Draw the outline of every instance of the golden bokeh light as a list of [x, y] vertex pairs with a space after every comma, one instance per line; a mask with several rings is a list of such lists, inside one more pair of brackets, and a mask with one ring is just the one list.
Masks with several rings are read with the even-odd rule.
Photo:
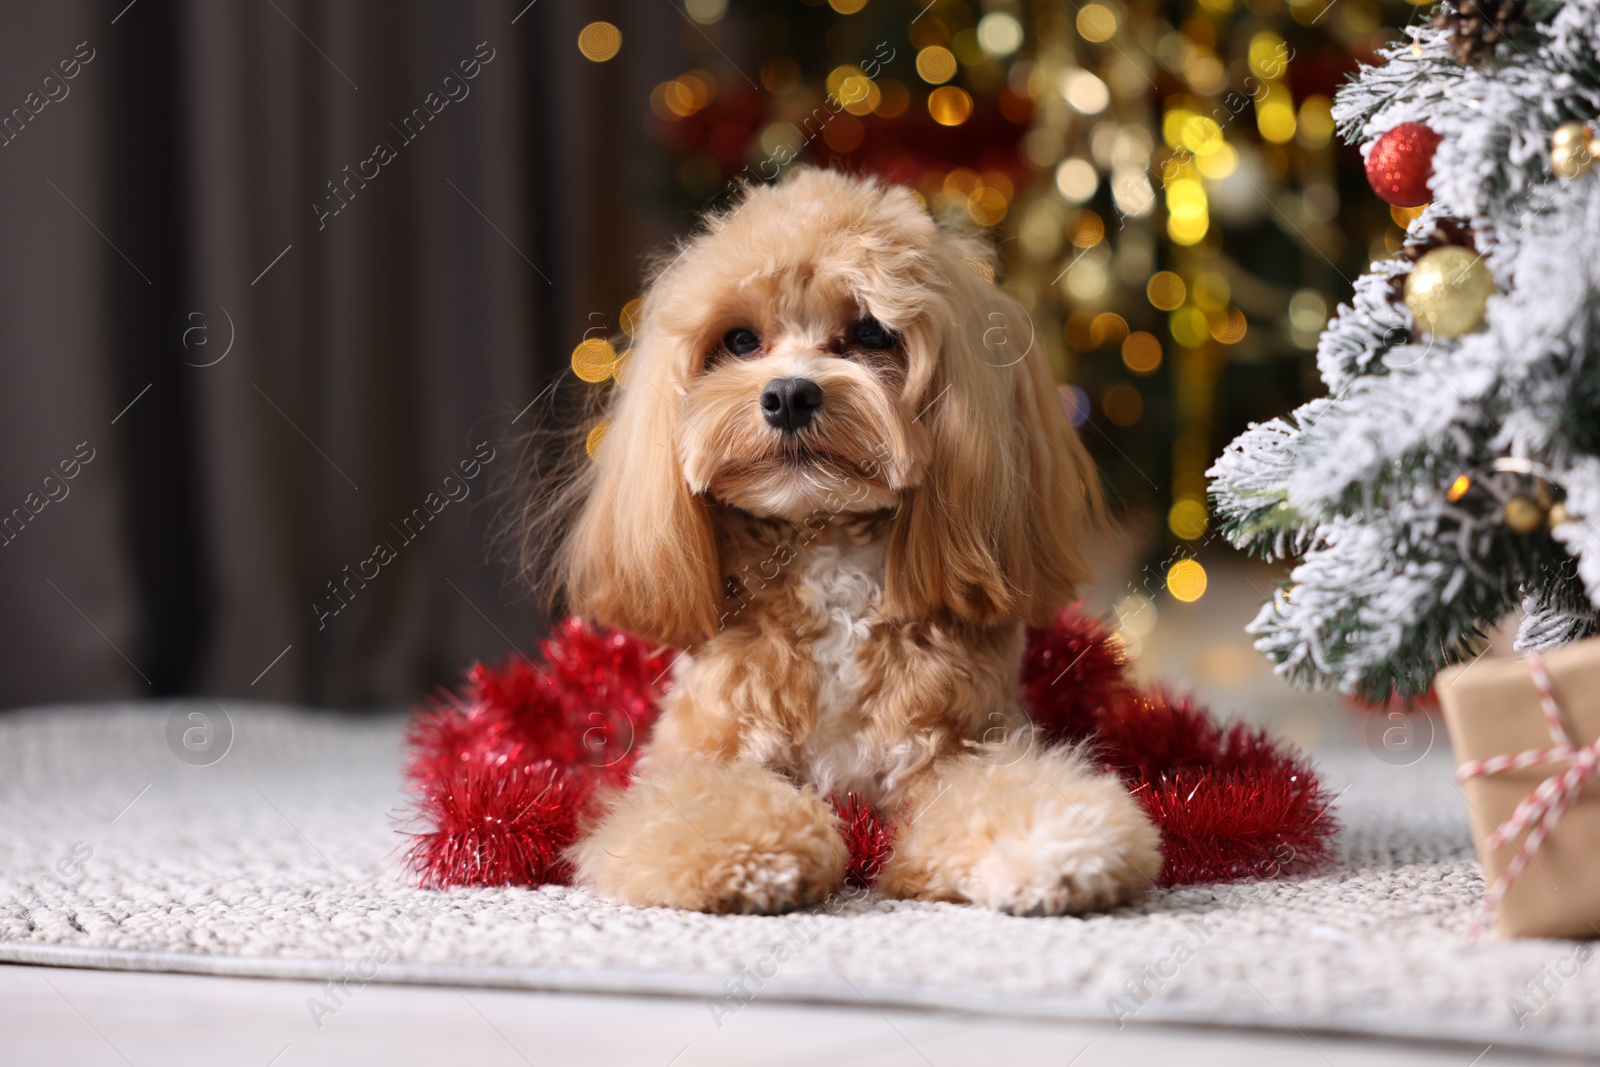
[[1169, 316], [1169, 330], [1175, 341], [1186, 348], [1197, 348], [1205, 344], [1211, 338], [1211, 327], [1205, 313], [1193, 305], [1185, 305], [1174, 310]]
[[952, 198], [965, 198], [980, 188], [983, 180], [976, 171], [965, 167], [955, 167], [944, 177], [943, 188], [946, 195]]
[[768, 92], [777, 95], [783, 95], [793, 90], [799, 83], [801, 73], [798, 63], [790, 57], [776, 57], [765, 62], [760, 69], [760, 80]]
[[571, 366], [575, 375], [583, 381], [593, 383], [603, 382], [612, 376], [618, 357], [616, 351], [609, 341], [599, 338], [588, 338], [579, 343], [574, 349], [571, 356]]
[[631, 337], [637, 337], [637, 331], [639, 323], [639, 317], [642, 310], [642, 300], [638, 298], [633, 298], [624, 305], [619, 315], [619, 325], [622, 331]]
[[829, 93], [843, 105], [844, 109], [854, 115], [863, 116], [871, 113], [881, 101], [881, 92], [878, 87], [859, 67], [852, 65], [842, 65], [833, 69], [826, 78], [826, 87]]
[[685, 0], [685, 10], [695, 21], [704, 24], [711, 24], [721, 20], [725, 16], [728, 5], [728, 0]]
[[1176, 501], [1168, 512], [1168, 526], [1174, 535], [1185, 540], [1194, 540], [1203, 536], [1206, 530], [1209, 518], [1205, 503], [1192, 497], [1185, 497]]
[[1332, 101], [1325, 95], [1310, 95], [1301, 103], [1299, 113], [1299, 139], [1306, 148], [1321, 148], [1329, 142], [1335, 131], [1335, 124], [1332, 114]]
[[1251, 71], [1261, 78], [1272, 79], [1281, 78], [1286, 72], [1289, 49], [1284, 39], [1277, 34], [1269, 31], [1260, 31], [1253, 35], [1248, 46], [1248, 64]]
[[605, 62], [617, 55], [621, 47], [622, 37], [620, 30], [613, 24], [603, 21], [596, 21], [588, 24], [580, 31], [577, 42], [580, 53], [586, 58], [594, 62]]
[[675, 81], [659, 83], [652, 92], [650, 100], [651, 107], [657, 116], [668, 121], [675, 121], [688, 114], [686, 96], [680, 96], [682, 90]]
[[1115, 15], [1108, 7], [1098, 3], [1085, 4], [1077, 13], [1076, 24], [1079, 33], [1084, 39], [1093, 43], [1100, 43], [1108, 40], [1116, 33], [1117, 23]]
[[1194, 165], [1202, 177], [1215, 181], [1219, 181], [1232, 175], [1238, 166], [1238, 153], [1232, 146], [1219, 139], [1213, 150], [1197, 157]]
[[1145, 331], [1138, 331], [1128, 335], [1122, 344], [1121, 355], [1124, 365], [1136, 374], [1147, 375], [1155, 372], [1160, 366], [1163, 354], [1160, 342], [1153, 334]]
[[1184, 108], [1171, 110], [1163, 119], [1163, 138], [1172, 147], [1185, 149], [1197, 156], [1204, 156], [1218, 150], [1222, 143], [1222, 129], [1216, 120], [1207, 115], [1201, 115]]
[[925, 81], [934, 85], [941, 85], [950, 80], [957, 73], [957, 62], [954, 55], [945, 47], [935, 45], [921, 50], [917, 55], [915, 64], [918, 75]]
[[1248, 326], [1246, 318], [1242, 311], [1235, 307], [1229, 307], [1207, 316], [1211, 335], [1217, 341], [1224, 344], [1235, 344], [1243, 340], [1246, 335]]
[[990, 188], [998, 190], [1005, 198], [1009, 202], [1015, 195], [1014, 183], [1004, 170], [984, 170], [981, 175], [982, 184]]
[[717, 86], [715, 80], [709, 73], [699, 70], [691, 70], [673, 80], [659, 84], [651, 95], [651, 108], [662, 118], [673, 121], [692, 115], [705, 107], [716, 96]]
[[1108, 419], [1118, 426], [1131, 426], [1139, 422], [1144, 412], [1144, 399], [1136, 388], [1126, 383], [1119, 383], [1108, 388], [1102, 396], [1101, 405]]
[[1096, 348], [1104, 347], [1109, 344], [1119, 344], [1127, 337], [1129, 328], [1126, 321], [1121, 315], [1114, 312], [1102, 312], [1091, 320], [1089, 332], [1091, 344]]
[[1162, 137], [1167, 146], [1175, 150], [1183, 146], [1183, 130], [1188, 121], [1197, 116], [1194, 111], [1187, 107], [1175, 106], [1168, 109], [1162, 117]]
[[1080, 248], [1091, 248], [1100, 243], [1105, 237], [1105, 225], [1100, 216], [1091, 210], [1083, 209], [1074, 213], [1068, 224], [1069, 239], [1074, 246]]
[[1169, 236], [1175, 243], [1188, 246], [1196, 244], [1203, 240], [1209, 228], [1209, 213], [1207, 196], [1200, 180], [1192, 178], [1177, 178], [1167, 184], [1165, 197], [1168, 214], [1167, 227]]
[[995, 226], [1005, 218], [1008, 207], [1006, 198], [999, 190], [985, 186], [979, 188], [970, 194], [967, 201], [967, 210], [973, 221], [982, 226]]
[[1151, 276], [1147, 284], [1147, 296], [1151, 304], [1159, 310], [1173, 310], [1183, 304], [1187, 294], [1187, 287], [1178, 275], [1169, 271], [1161, 271]]
[[1187, 603], [1199, 600], [1204, 594], [1207, 584], [1207, 575], [1203, 567], [1198, 561], [1191, 559], [1183, 559], [1172, 564], [1168, 569], [1166, 576], [1167, 589], [1175, 599]]
[[1452, 503], [1460, 500], [1471, 488], [1471, 480], [1468, 475], [1462, 474], [1453, 481], [1447, 493], [1447, 499]]
[[946, 85], [934, 90], [929, 96], [927, 104], [930, 115], [938, 123], [945, 126], [959, 126], [971, 116], [973, 109], [973, 98], [964, 90], [958, 87]]
[[585, 451], [591, 459], [595, 458], [599, 447], [604, 438], [609, 427], [608, 423], [602, 422], [595, 425], [587, 435], [585, 441]]
[[867, 0], [829, 0], [829, 5], [832, 9], [840, 14], [849, 15], [860, 11], [866, 6]]
[[1430, 204], [1425, 204], [1415, 207], [1409, 207], [1390, 206], [1390, 212], [1392, 220], [1403, 229], [1407, 229], [1412, 221], [1419, 217]]
[[1275, 144], [1284, 144], [1294, 139], [1298, 123], [1290, 91], [1280, 83], [1267, 83], [1263, 91], [1256, 101], [1256, 116], [1258, 129], [1264, 139]]
[[1260, 133], [1266, 140], [1276, 143], [1286, 143], [1294, 138], [1297, 124], [1293, 107], [1286, 101], [1269, 99], [1259, 106], [1257, 112], [1257, 122]]
[[692, 105], [696, 110], [703, 109], [716, 96], [718, 86], [714, 76], [703, 70], [689, 70], [678, 79], [679, 84], [690, 94]]

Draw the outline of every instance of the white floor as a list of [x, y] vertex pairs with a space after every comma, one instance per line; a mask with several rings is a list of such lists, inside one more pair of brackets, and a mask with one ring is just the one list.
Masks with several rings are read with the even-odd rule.
[[1483, 1067], [1556, 1061], [1496, 1048], [1379, 1042], [1318, 1033], [1307, 1034], [1053, 1023], [874, 1008], [751, 1003], [718, 1026], [706, 1004], [690, 1000], [371, 985], [355, 991], [338, 1010], [315, 1021], [307, 1001], [326, 995], [313, 983], [0, 965], [0, 1062], [12, 1067], [43, 1065], [304, 1067], [318, 1064], [465, 1065], [476, 1067], [571, 1064], [589, 1067], [699, 1067], [713, 1065], [857, 1065], [923, 1067], [977, 1063], [1021, 1067], [1103, 1067], [1114, 1064], [1180, 1064], [1184, 1067], [1230, 1067], [1257, 1063], [1299, 1067]]
[[[1371, 1041], [1321, 1033], [1271, 1032], [1042, 1022], [856, 1006], [803, 1006], [754, 1002], [718, 1025], [707, 1005], [696, 1000], [372, 985], [360, 989], [319, 1027], [307, 1002], [327, 995], [314, 983], [0, 966], [0, 1067], [35, 1064], [140, 1067], [234, 1064], [246, 1067], [299, 1067], [312, 1064], [455, 1065], [478, 1067], [560, 1064], [642, 1067], [774, 1064], [934, 1067], [971, 1063], [1009, 1067], [1100, 1067], [1117, 1064], [1237, 1067], [1241, 1064], [1329, 1067], [1384, 1065], [1479, 1067], [1557, 1061], [1496, 1047]], [[1159, 621], [1140, 643], [1139, 674], [1194, 690], [1222, 716], [1237, 711], [1302, 745], [1363, 744], [1367, 718], [1327, 694], [1293, 693], [1277, 680], [1242, 632], [1273, 579], [1267, 568], [1239, 564], [1216, 568], [1206, 598], [1188, 606], [1159, 595]], [[1131, 583], [1103, 598], [1108, 603], [1141, 586]]]

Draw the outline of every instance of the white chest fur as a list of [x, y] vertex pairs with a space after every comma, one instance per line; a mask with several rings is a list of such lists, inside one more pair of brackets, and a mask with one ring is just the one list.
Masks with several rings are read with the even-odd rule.
[[859, 651], [871, 632], [871, 617], [883, 593], [885, 548], [881, 542], [864, 545], [815, 545], [803, 554], [797, 574], [802, 603], [813, 613], [821, 628], [808, 650], [815, 661], [818, 683], [813, 727], [801, 746], [807, 780], [822, 793], [858, 790], [876, 796], [885, 784], [888, 753], [876, 750], [869, 742], [861, 702], [864, 679]]

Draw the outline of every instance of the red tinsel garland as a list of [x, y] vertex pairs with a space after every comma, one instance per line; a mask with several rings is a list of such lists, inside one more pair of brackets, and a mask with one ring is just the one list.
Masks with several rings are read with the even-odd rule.
[[892, 852], [894, 828], [881, 814], [871, 801], [855, 793], [847, 793], [842, 803], [837, 797], [829, 797], [840, 820], [840, 831], [849, 850], [850, 859], [846, 870], [845, 885], [852, 889], [871, 889]]
[[[407, 858], [424, 886], [565, 884], [572, 874], [563, 858], [598, 787], [625, 787], [660, 697], [669, 687], [673, 655], [620, 633], [602, 632], [570, 619], [541, 646], [542, 663], [511, 657], [497, 668], [474, 665], [462, 690], [418, 712], [407, 733], [411, 756], [407, 772], [425, 830], [415, 835]], [[1163, 885], [1283, 876], [1325, 861], [1336, 826], [1325, 790], [1303, 757], [1262, 730], [1239, 723], [1221, 725], [1189, 700], [1140, 689], [1129, 679], [1118, 644], [1098, 621], [1075, 608], [1064, 612], [1053, 627], [1032, 632], [1021, 673], [1023, 699], [1047, 743], [1082, 743], [1124, 780], [1163, 832]], [[850, 794], [834, 802], [851, 856], [848, 879], [852, 887], [870, 887], [891, 853], [894, 828], [866, 799]]]
[[574, 842], [581, 809], [592, 791], [592, 782], [580, 773], [547, 760], [526, 767], [516, 766], [494, 769], [477, 766], [456, 770], [445, 781], [424, 785], [419, 802], [420, 815], [435, 829], [419, 838], [409, 857], [424, 886], [439, 888], [455, 885], [532, 885], [569, 882], [572, 873], [562, 854]]

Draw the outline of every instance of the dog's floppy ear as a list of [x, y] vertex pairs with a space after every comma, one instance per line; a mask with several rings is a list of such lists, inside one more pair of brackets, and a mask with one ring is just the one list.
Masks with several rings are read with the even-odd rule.
[[1047, 360], [1026, 313], [983, 272], [983, 252], [966, 240], [948, 238], [940, 253], [949, 306], [937, 307], [905, 336], [912, 370], [907, 386], [932, 450], [921, 484], [905, 493], [892, 530], [886, 582], [886, 607], [893, 618], [912, 619], [943, 613], [976, 623], [1014, 617], [1036, 625], [1048, 623], [1089, 575], [1084, 552], [1102, 527], [1101, 489], [1093, 466], [1062, 408]]
[[609, 425], [595, 452], [586, 496], [561, 552], [561, 577], [570, 609], [605, 624], [648, 639], [684, 648], [711, 636], [718, 624], [720, 581], [715, 537], [707, 505], [691, 493], [679, 465], [674, 443], [685, 393], [682, 386], [694, 356], [688, 343], [658, 335], [647, 296], [640, 326], [609, 413]]

